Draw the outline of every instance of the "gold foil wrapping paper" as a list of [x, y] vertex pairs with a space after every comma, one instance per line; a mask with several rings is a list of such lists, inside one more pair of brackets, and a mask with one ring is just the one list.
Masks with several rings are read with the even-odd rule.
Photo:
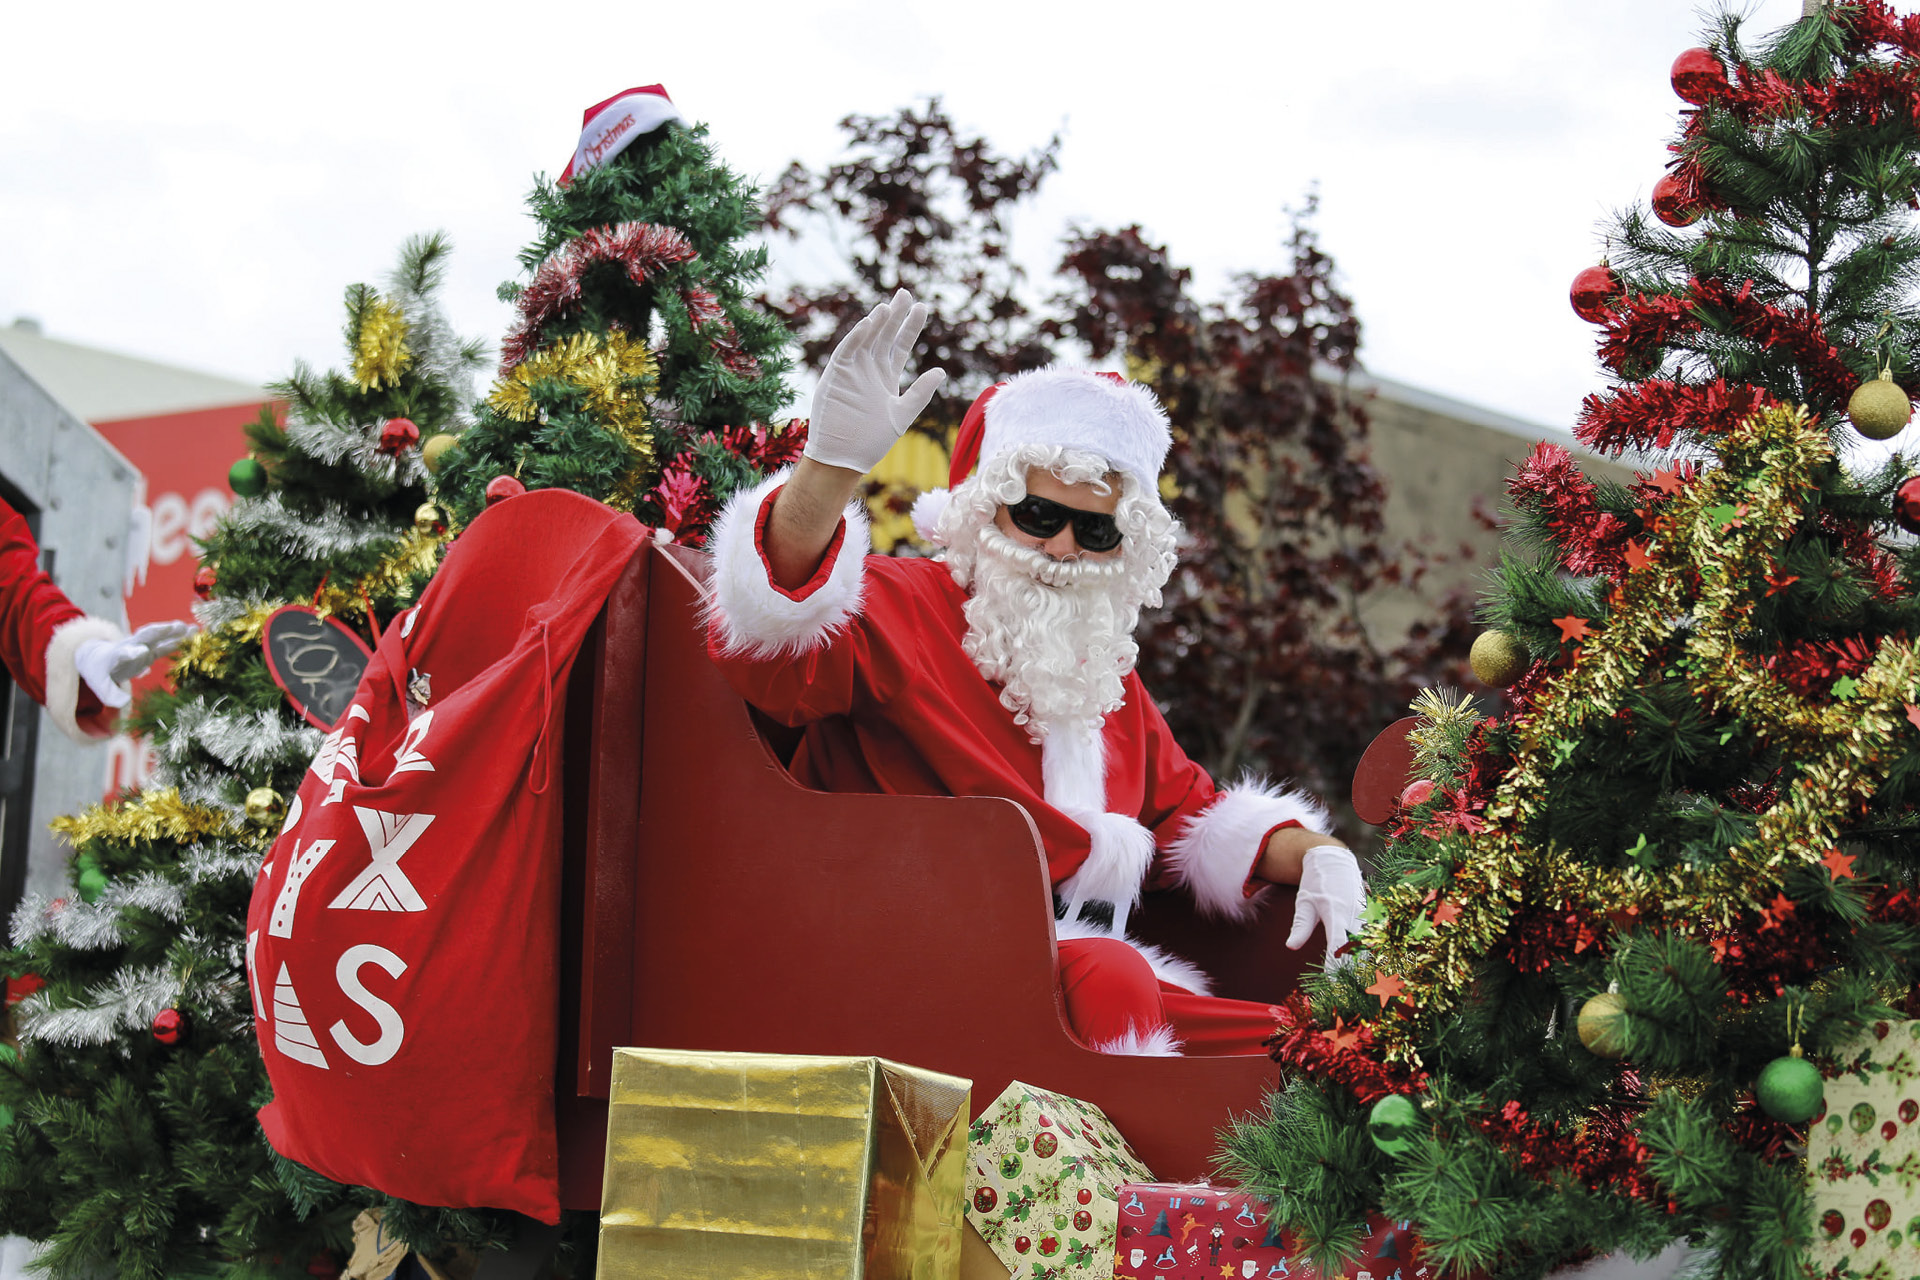
[[619, 1048], [614, 1055], [597, 1277], [602, 1280], [958, 1280], [970, 1081], [877, 1059]]

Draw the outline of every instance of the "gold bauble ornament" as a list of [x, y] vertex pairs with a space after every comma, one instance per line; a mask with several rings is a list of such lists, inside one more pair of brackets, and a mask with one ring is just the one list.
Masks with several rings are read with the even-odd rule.
[[281, 811], [281, 796], [269, 787], [258, 787], [249, 791], [245, 800], [245, 811], [249, 820], [255, 823], [264, 824], [271, 822]]
[[1589, 999], [1579, 1011], [1576, 1022], [1577, 1032], [1583, 1045], [1596, 1056], [1619, 1059], [1625, 1052], [1624, 1023], [1625, 1006], [1620, 997], [1613, 992], [1602, 992]]
[[1847, 411], [1854, 428], [1864, 437], [1875, 440], [1889, 439], [1900, 432], [1912, 418], [1912, 405], [1907, 392], [1893, 381], [1889, 370], [1883, 370], [1878, 378], [1862, 382], [1850, 397]]
[[414, 514], [414, 527], [424, 532], [430, 531], [444, 523], [446, 517], [434, 503], [429, 502], [420, 505]]
[[1525, 646], [1510, 634], [1499, 630], [1488, 630], [1475, 639], [1470, 652], [1470, 665], [1477, 679], [1489, 687], [1504, 688], [1518, 680], [1531, 665], [1532, 659]]
[[447, 433], [438, 433], [428, 438], [421, 447], [422, 462], [430, 473], [437, 473], [440, 467], [442, 457], [457, 441], [455, 436]]

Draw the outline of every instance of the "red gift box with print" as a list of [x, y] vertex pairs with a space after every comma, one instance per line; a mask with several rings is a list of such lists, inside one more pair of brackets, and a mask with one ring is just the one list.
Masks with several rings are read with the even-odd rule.
[[[1202, 1184], [1127, 1183], [1120, 1187], [1114, 1275], [1117, 1280], [1173, 1280], [1177, 1277], [1209, 1277], [1215, 1280], [1306, 1280], [1307, 1272], [1292, 1234], [1270, 1226], [1267, 1202], [1251, 1195]], [[1359, 1257], [1341, 1273], [1348, 1280], [1434, 1280], [1436, 1270], [1419, 1255], [1418, 1245], [1408, 1226], [1374, 1216]]]

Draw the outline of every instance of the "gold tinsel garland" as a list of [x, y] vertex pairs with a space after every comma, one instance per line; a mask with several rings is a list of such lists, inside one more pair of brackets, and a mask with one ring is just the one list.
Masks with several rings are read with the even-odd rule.
[[358, 390], [365, 392], [396, 384], [414, 359], [406, 344], [408, 326], [403, 311], [392, 302], [382, 299], [369, 304], [356, 335], [352, 357], [352, 369]]
[[[1572, 667], [1541, 684], [1529, 715], [1516, 724], [1522, 742], [1507, 776], [1487, 805], [1482, 828], [1459, 835], [1461, 860], [1430, 916], [1421, 891], [1409, 885], [1391, 887], [1362, 940], [1382, 972], [1403, 982], [1402, 1017], [1382, 1018], [1375, 1032], [1389, 1059], [1418, 1063], [1415, 1044], [1467, 991], [1477, 962], [1494, 948], [1520, 906], [1653, 921], [1696, 935], [1729, 927], [1743, 908], [1778, 891], [1789, 868], [1820, 864], [1854, 804], [1872, 794], [1891, 761], [1887, 748], [1912, 696], [1917, 664], [1913, 644], [1888, 638], [1845, 700], [1811, 705], [1740, 651], [1739, 630], [1764, 591], [1773, 553], [1799, 525], [1814, 469], [1831, 459], [1831, 443], [1803, 410], [1781, 408], [1752, 416], [1718, 443], [1722, 464], [1674, 497], [1654, 524], [1646, 561], [1617, 586], [1609, 615], [1586, 638]], [[1586, 729], [1617, 714], [1653, 653], [1689, 618], [1694, 626], [1673, 675], [1685, 677], [1701, 705], [1739, 720], [1742, 730], [1781, 746], [1797, 775], [1778, 802], [1760, 816], [1753, 834], [1711, 865], [1613, 868], [1592, 865], [1557, 847], [1531, 844], [1524, 833], [1542, 816], [1550, 773], [1570, 754]]]
[[561, 381], [583, 393], [586, 410], [627, 445], [630, 463], [604, 501], [617, 509], [629, 512], [653, 476], [655, 456], [646, 414], [648, 397], [655, 390], [657, 364], [646, 346], [615, 330], [604, 335], [585, 332], [571, 335], [531, 355], [496, 383], [488, 399], [490, 407], [507, 419], [523, 422], [539, 421], [541, 411], [532, 393], [536, 382]]
[[1409, 707], [1421, 721], [1407, 737], [1414, 749], [1415, 772], [1431, 777], [1435, 770], [1451, 760], [1479, 717], [1472, 696], [1456, 690], [1430, 687], [1420, 690]]
[[[403, 600], [409, 598], [412, 579], [419, 574], [429, 574], [436, 568], [440, 551], [452, 534], [444, 530], [414, 528], [403, 534], [394, 547], [369, 573], [350, 583], [325, 582], [310, 603], [321, 617], [333, 614], [364, 615], [368, 599]], [[213, 681], [229, 677], [236, 656], [257, 653], [267, 618], [285, 602], [265, 602], [250, 606], [244, 614], [220, 626], [195, 633], [174, 656], [174, 678], [190, 673]]]
[[193, 842], [204, 836], [235, 836], [244, 834], [237, 822], [226, 812], [183, 802], [176, 788], [148, 790], [125, 802], [114, 806], [94, 805], [79, 814], [58, 817], [48, 825], [77, 848], [92, 840], [155, 842], [164, 839], [177, 843]]

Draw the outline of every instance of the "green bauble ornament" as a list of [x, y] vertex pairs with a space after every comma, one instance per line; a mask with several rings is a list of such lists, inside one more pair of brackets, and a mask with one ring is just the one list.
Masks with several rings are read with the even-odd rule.
[[83, 902], [90, 904], [96, 902], [108, 885], [108, 877], [97, 865], [87, 865], [79, 868], [75, 881], [77, 891]]
[[1797, 1045], [1789, 1055], [1775, 1059], [1764, 1068], [1757, 1081], [1755, 1091], [1759, 1105], [1771, 1116], [1786, 1123], [1799, 1124], [1818, 1114], [1824, 1102], [1824, 1083], [1818, 1068], [1802, 1056]]
[[19, 1060], [19, 1053], [13, 1046], [0, 1043], [0, 1068], [10, 1068], [16, 1066]]
[[1579, 1011], [1576, 1023], [1577, 1032], [1584, 1046], [1598, 1057], [1619, 1058], [1625, 1053], [1625, 1046], [1623, 1018], [1625, 1007], [1619, 996], [1611, 992], [1602, 992], [1589, 999]]
[[1376, 1101], [1370, 1113], [1368, 1124], [1370, 1136], [1375, 1145], [1388, 1155], [1397, 1156], [1408, 1150], [1419, 1123], [1418, 1111], [1414, 1103], [1405, 1095], [1390, 1094]]
[[268, 478], [266, 468], [255, 459], [248, 457], [236, 461], [230, 468], [228, 475], [230, 488], [239, 497], [255, 497], [265, 492]]

